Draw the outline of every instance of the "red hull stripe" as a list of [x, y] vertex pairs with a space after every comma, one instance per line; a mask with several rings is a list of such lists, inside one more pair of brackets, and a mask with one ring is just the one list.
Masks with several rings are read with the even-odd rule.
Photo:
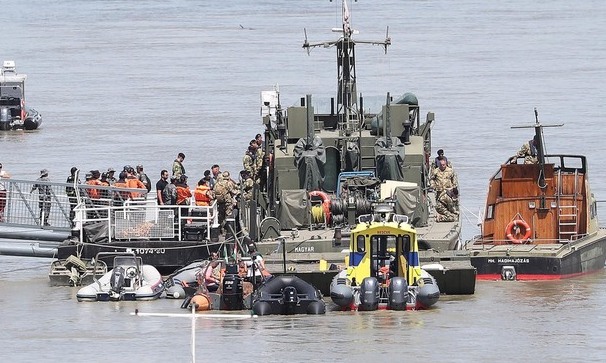
[[[516, 273], [516, 279], [522, 281], [545, 280], [557, 280], [571, 278], [596, 272], [601, 270], [594, 271], [590, 271], [571, 274], [524, 274]], [[501, 274], [477, 274], [476, 277], [477, 280], [501, 280]]]

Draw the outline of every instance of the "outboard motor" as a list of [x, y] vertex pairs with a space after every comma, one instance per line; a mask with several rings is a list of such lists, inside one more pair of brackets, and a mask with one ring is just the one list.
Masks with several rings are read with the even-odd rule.
[[290, 315], [295, 313], [295, 309], [299, 302], [298, 297], [297, 289], [293, 286], [286, 286], [282, 291], [282, 303], [284, 311], [282, 312], [285, 314]]
[[373, 311], [378, 309], [379, 301], [379, 285], [378, 281], [376, 277], [366, 277], [362, 282], [360, 289], [360, 303], [358, 307], [358, 311]]
[[7, 107], [3, 107], [1, 108], [0, 109], [0, 130], [10, 130], [11, 126], [11, 121], [12, 121], [10, 109]]
[[223, 292], [221, 296], [221, 308], [225, 310], [240, 310], [244, 309], [243, 300], [243, 285], [241, 277], [236, 274], [227, 274], [223, 280]]
[[114, 267], [110, 282], [111, 290], [112, 291], [116, 293], [120, 293], [120, 291], [124, 284], [125, 278], [125, 271], [124, 267], [120, 266], [119, 266], [115, 268]]
[[408, 299], [408, 287], [406, 279], [403, 277], [394, 277], [390, 279], [389, 290], [389, 295], [388, 308], [391, 310], [406, 310], [406, 306]]

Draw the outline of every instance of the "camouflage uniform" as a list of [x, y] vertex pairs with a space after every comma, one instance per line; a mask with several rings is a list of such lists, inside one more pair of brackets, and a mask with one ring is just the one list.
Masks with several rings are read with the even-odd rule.
[[256, 158], [257, 154], [249, 149], [246, 152], [243, 158], [243, 167], [253, 179], [254, 181], [257, 177], [257, 162]]
[[528, 142], [524, 143], [513, 159], [518, 158], [524, 158], [524, 164], [538, 164], [537, 151], [537, 147], [533, 144], [533, 140], [529, 140]]
[[433, 173], [430, 182], [432, 187], [436, 192], [436, 203], [437, 221], [445, 222], [450, 221], [450, 222], [458, 220], [458, 206], [457, 202], [458, 196], [458, 191], [452, 192], [458, 188], [458, 181], [455, 173], [452, 167], [447, 166], [442, 170], [438, 168], [433, 169]]
[[225, 225], [225, 219], [232, 216], [234, 207], [234, 197], [239, 193], [235, 184], [231, 179], [228, 172], [223, 172], [220, 179], [218, 180], [213, 189], [217, 203], [218, 215], [219, 223], [223, 229]]
[[438, 168], [433, 169], [433, 173], [430, 180], [431, 186], [436, 192], [440, 193], [453, 188], [458, 187], [458, 182], [456, 174], [452, 167], [447, 166], [443, 171]]
[[260, 179], [263, 167], [265, 155], [265, 153], [260, 146], [256, 151], [256, 155], [255, 159], [256, 165], [256, 173], [257, 179]]
[[248, 201], [252, 200], [253, 194], [254, 182], [252, 178], [248, 177], [242, 182], [242, 188], [243, 196], [245, 201]]
[[436, 211], [438, 214], [436, 218], [438, 222], [453, 222], [457, 221], [459, 216], [458, 201], [458, 195], [452, 191], [448, 191], [441, 194], [436, 203]]

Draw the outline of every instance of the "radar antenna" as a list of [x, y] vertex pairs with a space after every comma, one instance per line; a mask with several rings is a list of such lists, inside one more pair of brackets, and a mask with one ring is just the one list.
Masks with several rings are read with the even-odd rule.
[[389, 28], [387, 28], [386, 37], [384, 41], [368, 41], [354, 40], [351, 35], [359, 33], [351, 28], [349, 8], [347, 4], [347, 0], [342, 0], [342, 29], [336, 28], [332, 30], [336, 32], [341, 32], [341, 37], [335, 41], [316, 43], [310, 44], [307, 39], [307, 34], [305, 28], [305, 41], [303, 46], [309, 54], [311, 48], [336, 46], [337, 50], [338, 79], [337, 92], [337, 105], [338, 129], [350, 134], [361, 126], [362, 112], [358, 107], [358, 95], [356, 85], [355, 50], [355, 44], [367, 44], [383, 46], [386, 54], [388, 46], [392, 44], [389, 35]]

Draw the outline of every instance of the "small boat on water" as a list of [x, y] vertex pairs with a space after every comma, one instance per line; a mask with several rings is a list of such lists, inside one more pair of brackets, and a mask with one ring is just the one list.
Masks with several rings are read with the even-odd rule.
[[606, 229], [599, 227], [597, 217], [597, 202], [590, 188], [586, 156], [579, 155], [557, 154], [544, 154], [543, 127], [563, 125], [541, 125], [535, 109], [534, 140], [536, 150], [530, 163], [517, 163], [517, 156], [507, 161], [490, 179], [488, 192], [480, 235], [467, 244], [471, 257], [471, 262], [477, 270], [477, 279], [528, 280], [550, 280], [572, 277], [604, 269], [606, 257]]
[[25, 100], [25, 81], [27, 77], [25, 74], [17, 74], [16, 67], [14, 61], [4, 61], [0, 73], [0, 130], [4, 131], [17, 129], [34, 130], [38, 128], [42, 123], [42, 118], [39, 112], [34, 109], [27, 106]]
[[360, 216], [358, 225], [352, 230], [348, 268], [338, 273], [331, 284], [330, 296], [333, 302], [342, 309], [369, 311], [380, 309], [399, 310], [425, 309], [434, 305], [440, 297], [440, 291], [434, 278], [420, 267], [417, 233], [414, 227], [409, 224], [406, 216], [393, 213], [393, 208], [388, 205], [377, 205], [373, 214]]
[[[94, 279], [95, 281], [79, 290], [76, 295], [78, 301], [115, 301], [154, 300], [160, 297], [164, 290], [164, 286], [162, 277], [156, 268], [150, 265], [146, 265], [142, 264], [141, 259], [133, 254], [125, 253], [127, 254], [119, 254], [114, 257], [113, 268], [99, 279]], [[101, 256], [98, 256], [97, 261], [101, 261]]]
[[260, 316], [273, 314], [278, 315], [308, 314], [313, 315], [324, 314], [326, 310], [326, 306], [321, 292], [309, 283], [296, 276], [290, 275], [280, 275], [271, 277], [261, 285], [255, 293], [252, 309], [255, 314]]
[[260, 279], [255, 287], [252, 277], [246, 277], [255, 275], [254, 271], [241, 271], [237, 264], [225, 264], [222, 260], [217, 268], [220, 272], [220, 278], [219, 289], [215, 292], [211, 292], [203, 286], [204, 282], [204, 277], [208, 268], [213, 268], [210, 260], [191, 263], [177, 271], [166, 280], [166, 297], [171, 298], [186, 298], [180, 307], [190, 309], [194, 303], [196, 311], [217, 310], [239, 310], [252, 309], [258, 316], [274, 314], [286, 315], [299, 314], [325, 314], [325, 304], [319, 291], [309, 283], [295, 276], [272, 276]]

